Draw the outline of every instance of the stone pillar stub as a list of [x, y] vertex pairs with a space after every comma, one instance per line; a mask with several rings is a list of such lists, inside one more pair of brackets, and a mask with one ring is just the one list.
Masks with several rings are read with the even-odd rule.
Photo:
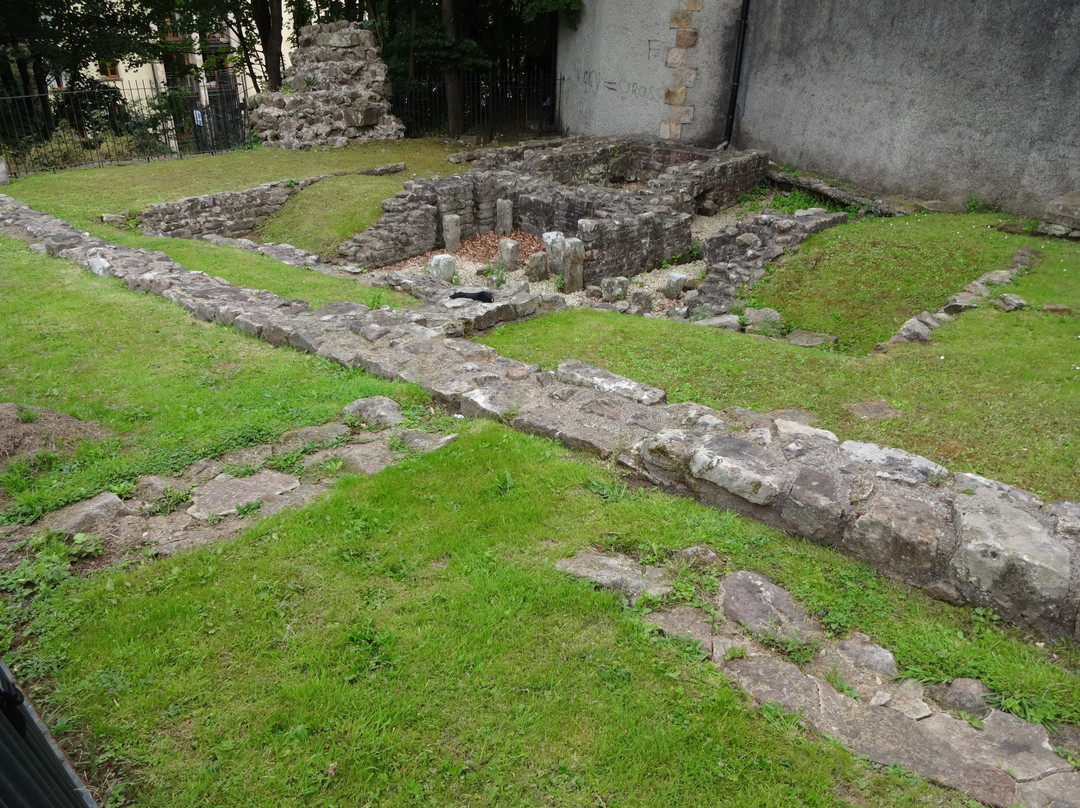
[[583, 287], [585, 251], [583, 242], [577, 238], [566, 239], [563, 263], [564, 293], [573, 293], [582, 291]]
[[457, 214], [447, 214], [442, 217], [443, 238], [445, 250], [450, 253], [456, 252], [460, 249], [461, 243], [461, 227], [460, 216]]
[[498, 234], [506, 235], [512, 232], [513, 228], [513, 204], [511, 199], [498, 199], [496, 202], [496, 220], [495, 229]]
[[452, 284], [456, 269], [456, 259], [451, 255], [441, 254], [433, 257], [430, 263], [426, 268], [427, 274], [445, 281]]
[[504, 238], [500, 240], [498, 247], [498, 258], [499, 262], [510, 271], [515, 271], [519, 268], [521, 247], [519, 242], [508, 238]]

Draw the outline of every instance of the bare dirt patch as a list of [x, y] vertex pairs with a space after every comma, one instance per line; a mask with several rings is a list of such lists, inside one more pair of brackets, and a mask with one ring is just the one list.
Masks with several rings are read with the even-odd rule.
[[44, 408], [19, 405], [6, 402], [0, 404], [0, 470], [19, 457], [30, 456], [43, 449], [55, 451], [71, 447], [84, 440], [99, 440], [107, 436], [108, 432], [95, 423], [81, 421], [69, 415]]

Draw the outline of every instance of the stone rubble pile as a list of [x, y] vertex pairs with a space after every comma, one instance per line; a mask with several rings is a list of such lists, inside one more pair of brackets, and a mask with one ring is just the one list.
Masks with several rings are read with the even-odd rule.
[[[821, 625], [779, 587], [757, 572], [735, 571], [723, 579], [709, 602], [712, 611], [687, 605], [665, 605], [644, 617], [666, 635], [698, 642], [711, 663], [746, 690], [758, 704], [773, 703], [801, 716], [802, 722], [876, 764], [899, 766], [997, 807], [1063, 808], [1080, 804], [1080, 774], [1052, 748], [1046, 728], [988, 706], [990, 690], [977, 680], [959, 679], [925, 689], [916, 681], [901, 678], [894, 655], [860, 632], [840, 641], [827, 638]], [[674, 576], [664, 567], [643, 565], [629, 557], [587, 550], [555, 564], [558, 569], [619, 593], [631, 605], [646, 595], [659, 599], [671, 593]], [[678, 552], [680, 562], [711, 568], [719, 558], [709, 547], [697, 546]], [[807, 648], [814, 658], [800, 667], [776, 650], [778, 645]], [[981, 723], [977, 729], [962, 713]]]
[[665, 392], [572, 360], [549, 372], [500, 356], [494, 349], [460, 338], [504, 322], [535, 315], [546, 302], [520, 283], [489, 291], [492, 303], [453, 297], [454, 288], [431, 276], [401, 274], [393, 282], [428, 301], [426, 306], [394, 311], [338, 301], [313, 312], [304, 301], [285, 300], [269, 292], [236, 288], [224, 281], [185, 270], [164, 255], [107, 244], [10, 198], [0, 196], [0, 229], [40, 251], [77, 261], [98, 275], [118, 277], [133, 288], [167, 297], [203, 320], [225, 324], [275, 345], [288, 345], [382, 377], [416, 383], [442, 403], [465, 414], [499, 419], [517, 429], [617, 460], [659, 487], [746, 515], [859, 558], [884, 573], [920, 587], [939, 599], [996, 609], [1006, 620], [1036, 628], [1050, 638], [1080, 639], [1080, 504], [1066, 500], [1045, 504], [1030, 493], [971, 474], [955, 474], [928, 459], [878, 445], [840, 440], [832, 433], [792, 420], [735, 409], [720, 412], [691, 403], [667, 405]]
[[[255, 508], [259, 517], [269, 516], [288, 507], [300, 507], [331, 488], [335, 473], [374, 474], [400, 461], [404, 454], [393, 447], [403, 445], [416, 452], [429, 452], [447, 445], [456, 435], [436, 435], [399, 426], [404, 419], [400, 405], [390, 399], [378, 395], [348, 404], [341, 415], [358, 429], [340, 421], [285, 432], [273, 445], [255, 446], [214, 459], [202, 459], [177, 476], [144, 475], [138, 479], [133, 497], [125, 501], [110, 491], [50, 513], [38, 525], [3, 528], [3, 534], [12, 541], [26, 540], [42, 526], [71, 537], [78, 533], [100, 533], [111, 559], [148, 551], [160, 556], [234, 535], [248, 523], [237, 513], [244, 505]], [[275, 459], [298, 451], [304, 452], [299, 462], [306, 470], [305, 474], [283, 473], [266, 466]], [[233, 476], [229, 467], [260, 467], [248, 476]], [[179, 492], [188, 495], [179, 507], [172, 508]], [[336, 471], [327, 470], [324, 463], [333, 460]]]
[[348, 143], [398, 139], [404, 136], [404, 124], [390, 111], [391, 86], [373, 34], [358, 24], [345, 21], [308, 26], [301, 29], [297, 47], [292, 53], [292, 65], [285, 75], [281, 91], [260, 94], [250, 115], [249, 124], [264, 145], [296, 150], [307, 147], [344, 148]]
[[[720, 153], [644, 143], [588, 139], [563, 145], [543, 141], [505, 149], [482, 150], [477, 155], [469, 173], [409, 181], [401, 193], [383, 202], [384, 217], [375, 225], [340, 245], [339, 254], [354, 264], [371, 269], [396, 263], [440, 248], [447, 249], [479, 233], [518, 229], [536, 236], [555, 231], [580, 240], [585, 248], [582, 284], [598, 284], [603, 277], [636, 274], [659, 266], [676, 254], [688, 254], [691, 244], [690, 213], [704, 208], [714, 209], [754, 186], [763, 175], [768, 156], [762, 152]], [[580, 175], [604, 184], [569, 184], [568, 171], [575, 166]], [[612, 187], [626, 180], [627, 174], [643, 185], [633, 188]], [[580, 291], [575, 278], [566, 291]], [[537, 176], [524, 170], [539, 166]]]

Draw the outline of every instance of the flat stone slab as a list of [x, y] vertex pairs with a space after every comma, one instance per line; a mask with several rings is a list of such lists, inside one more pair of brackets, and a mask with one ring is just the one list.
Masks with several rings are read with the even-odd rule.
[[1071, 772], [1073, 768], [1050, 747], [1046, 730], [1042, 726], [1026, 722], [1015, 716], [993, 709], [982, 722], [983, 728], [978, 730], [965, 721], [943, 714], [938, 714], [919, 722], [921, 728], [968, 760], [1008, 770], [1016, 780], [1022, 782], [1035, 780], [1051, 774]]
[[206, 520], [210, 515], [221, 516], [235, 514], [238, 506], [258, 500], [267, 506], [270, 499], [298, 487], [300, 483], [296, 477], [271, 470], [264, 469], [249, 477], [238, 478], [231, 475], [222, 473], [206, 484], [195, 489], [193, 493], [193, 504], [186, 510], [190, 515], [199, 519]]
[[664, 569], [652, 566], [643, 566], [632, 558], [621, 554], [605, 555], [589, 547], [574, 557], [556, 562], [556, 568], [577, 578], [590, 580], [602, 587], [622, 594], [629, 603], [634, 604], [645, 594], [656, 597], [661, 597], [670, 593], [673, 577]]
[[344, 435], [349, 434], [350, 430], [345, 424], [332, 423], [318, 426], [305, 427], [282, 434], [274, 448], [275, 454], [285, 454], [310, 445], [316, 445], [329, 443]]
[[796, 638], [805, 641], [821, 635], [821, 628], [802, 608], [793, 602], [786, 591], [758, 573], [747, 571], [737, 571], [720, 582], [718, 604], [727, 619], [743, 627], [757, 638], [768, 635]]
[[1080, 808], [1080, 771], [1051, 775], [1041, 780], [1017, 785], [1017, 795], [1020, 802], [1027, 808]]
[[867, 401], [843, 404], [844, 408], [854, 416], [863, 420], [883, 420], [900, 417], [902, 413], [883, 400], [878, 399]]
[[382, 396], [372, 396], [365, 398], [358, 399], [347, 405], [343, 410], [343, 415], [353, 417], [370, 426], [395, 426], [405, 419], [401, 407], [395, 400]]
[[420, 452], [425, 453], [437, 450], [453, 442], [457, 437], [456, 433], [445, 435], [432, 434], [418, 429], [402, 431], [401, 436], [410, 449]]
[[814, 332], [801, 329], [794, 329], [787, 337], [788, 343], [802, 347], [818, 347], [823, 345], [834, 346], [839, 342], [836, 336], [818, 332]]
[[559, 364], [556, 370], [556, 378], [564, 383], [587, 387], [592, 387], [603, 392], [610, 393], [647, 405], [660, 404], [666, 402], [666, 391], [640, 383], [577, 360], [569, 360]]
[[348, 473], [372, 475], [397, 462], [397, 457], [389, 448], [385, 440], [376, 440], [367, 442], [348, 444], [344, 446], [319, 451], [305, 457], [305, 465], [310, 466], [331, 458], [339, 458], [342, 462], [342, 470]]
[[50, 529], [62, 533], [69, 538], [79, 533], [92, 533], [97, 528], [123, 515], [126, 511], [126, 507], [121, 499], [114, 493], [105, 492], [91, 499], [69, 505], [48, 516], [43, 524]]

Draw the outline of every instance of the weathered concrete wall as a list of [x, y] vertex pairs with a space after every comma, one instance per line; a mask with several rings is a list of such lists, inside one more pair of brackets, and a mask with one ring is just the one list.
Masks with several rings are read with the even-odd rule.
[[584, 4], [576, 30], [563, 25], [559, 38], [558, 65], [562, 76], [561, 109], [562, 124], [573, 134], [602, 135], [641, 135], [715, 145], [721, 140], [727, 113], [727, 88], [730, 82], [739, 0], [590, 0]]
[[768, 149], [775, 161], [851, 180], [879, 192], [907, 194], [959, 204], [970, 194], [999, 202], [1011, 212], [1039, 216], [1048, 201], [1080, 186], [1080, 3], [1057, 0], [955, 0], [946, 4], [929, 0], [813, 0], [779, 3], [752, 3], [735, 140], [737, 146]]

